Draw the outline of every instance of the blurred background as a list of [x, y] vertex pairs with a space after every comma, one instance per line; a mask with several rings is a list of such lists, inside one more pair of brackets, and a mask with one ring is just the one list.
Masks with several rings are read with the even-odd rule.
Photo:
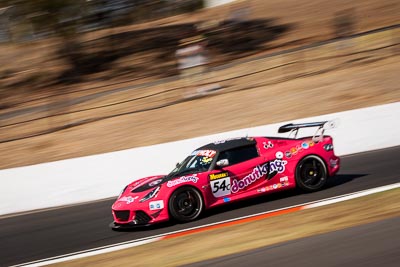
[[100, 153], [177, 140], [224, 131], [362, 107], [399, 101], [400, 96], [398, 72], [400, 33], [399, 23], [400, 3], [396, 0], [373, 1], [317, 0], [247, 0], [240, 1], [194, 0], [1, 0], [0, 8], [0, 169]]

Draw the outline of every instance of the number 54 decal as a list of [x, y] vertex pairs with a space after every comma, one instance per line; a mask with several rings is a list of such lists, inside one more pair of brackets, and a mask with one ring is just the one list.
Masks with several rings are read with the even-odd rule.
[[212, 174], [209, 176], [210, 180], [211, 189], [214, 196], [215, 197], [220, 197], [228, 195], [231, 193], [231, 180], [228, 173], [227, 172], [223, 172], [223, 173]]

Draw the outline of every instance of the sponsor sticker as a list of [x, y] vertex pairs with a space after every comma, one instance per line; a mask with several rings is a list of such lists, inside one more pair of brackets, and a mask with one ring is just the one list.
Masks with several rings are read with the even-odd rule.
[[190, 182], [197, 183], [197, 182], [199, 178], [195, 175], [191, 175], [193, 176], [183, 176], [181, 177], [167, 182], [167, 187], [172, 187], [183, 183]]
[[223, 199], [224, 202], [227, 203], [225, 202], [230, 202], [231, 199], [227, 197]]
[[212, 150], [195, 150], [197, 151], [193, 151], [191, 155], [194, 156], [201, 156], [209, 158], [213, 158], [216, 154], [216, 151]]
[[162, 179], [156, 179], [158, 180], [151, 181], [148, 185], [151, 187], [157, 185], [162, 182]]
[[262, 192], [266, 192], [266, 188], [264, 187], [263, 187], [259, 189], [258, 188], [257, 192], [262, 193]]
[[220, 140], [213, 143], [215, 144], [220, 144], [224, 143], [228, 141], [239, 140], [243, 138], [244, 137], [239, 137], [235, 138], [231, 138], [223, 140]]
[[262, 193], [275, 190], [276, 189], [282, 187], [280, 186], [284, 186], [279, 184], [273, 184], [275, 185], [271, 185], [263, 187], [257, 190], [260, 193]]
[[281, 182], [277, 184], [270, 185], [262, 187], [258, 189], [257, 190], [258, 193], [263, 193], [284, 187], [289, 185], [289, 182], [285, 181], [286, 182]]
[[231, 178], [229, 177], [227, 172], [223, 172], [225, 173], [214, 174], [216, 175], [210, 175], [210, 182], [212, 193], [215, 197], [220, 197], [225, 196], [231, 194]]
[[220, 173], [212, 174], [209, 175], [210, 181], [218, 179], [225, 178], [229, 176], [228, 172], [224, 172]]
[[288, 176], [285, 176], [280, 178], [280, 182], [283, 182], [288, 181]]
[[273, 143], [270, 141], [266, 142], [263, 142], [263, 145], [265, 149], [269, 149], [274, 147]]
[[125, 196], [121, 198], [117, 201], [126, 202], [126, 204], [129, 204], [134, 202], [138, 197], [138, 196], [133, 197], [131, 196]]
[[159, 210], [164, 208], [164, 202], [163, 200], [160, 200], [156, 201], [151, 201], [149, 204], [149, 209], [153, 211], [154, 210]]
[[295, 147], [290, 148], [290, 150], [285, 152], [285, 156], [288, 158], [292, 158], [291, 157], [296, 155], [302, 151], [303, 150], [309, 149], [311, 147], [315, 145], [316, 144], [312, 141], [304, 141], [306, 142], [302, 142], [301, 145], [298, 145]]
[[309, 148], [309, 144], [307, 142], [303, 142], [301, 145], [303, 149], [308, 149]]

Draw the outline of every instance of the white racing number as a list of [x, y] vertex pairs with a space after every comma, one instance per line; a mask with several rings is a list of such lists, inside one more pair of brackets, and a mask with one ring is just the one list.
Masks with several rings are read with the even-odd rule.
[[228, 195], [231, 193], [231, 180], [228, 173], [226, 172], [221, 172], [223, 173], [211, 174], [209, 175], [211, 188], [214, 197], [220, 197]]

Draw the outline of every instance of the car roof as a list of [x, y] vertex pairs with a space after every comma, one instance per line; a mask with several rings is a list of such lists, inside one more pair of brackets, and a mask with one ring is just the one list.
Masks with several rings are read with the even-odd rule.
[[229, 150], [234, 148], [246, 146], [250, 145], [254, 145], [257, 143], [256, 142], [255, 138], [251, 137], [243, 137], [241, 138], [229, 139], [207, 144], [195, 150], [209, 150], [222, 151]]

